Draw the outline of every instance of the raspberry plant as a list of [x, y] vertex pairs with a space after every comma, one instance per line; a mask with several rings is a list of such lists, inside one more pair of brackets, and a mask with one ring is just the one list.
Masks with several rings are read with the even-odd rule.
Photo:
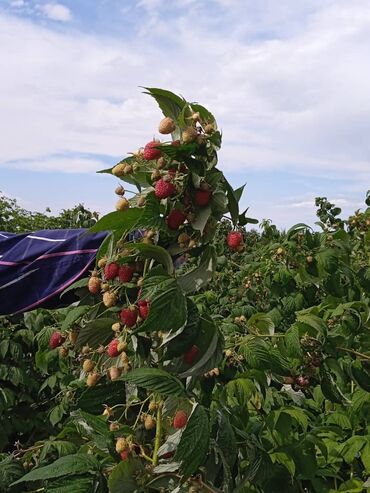
[[[201, 105], [190, 103], [166, 90], [147, 89], [165, 115], [158, 128], [162, 141], [154, 139], [107, 171], [126, 183], [117, 187], [117, 210], [100, 219], [91, 231], [110, 231], [99, 252], [92, 276], [73, 285], [82, 296], [79, 305], [70, 307], [61, 324], [43, 328], [41, 339], [51, 338], [51, 351], [70, 362], [70, 380], [62, 390], [54, 415], [60, 432], [12, 457], [7, 457], [1, 471], [19, 467], [20, 460], [32, 470], [23, 476], [13, 471], [13, 491], [77, 492], [198, 493], [360, 492], [369, 485], [370, 447], [367, 418], [370, 409], [369, 336], [369, 278], [370, 211], [358, 212], [346, 222], [338, 218], [340, 211], [324, 199], [318, 199], [321, 233], [299, 223], [283, 234], [265, 220], [262, 233], [244, 231], [245, 224], [255, 221], [239, 211], [238, 202], [244, 187], [234, 190], [217, 167], [217, 155], [222, 139], [213, 115]], [[54, 442], [59, 443], [58, 458], [50, 451]]]

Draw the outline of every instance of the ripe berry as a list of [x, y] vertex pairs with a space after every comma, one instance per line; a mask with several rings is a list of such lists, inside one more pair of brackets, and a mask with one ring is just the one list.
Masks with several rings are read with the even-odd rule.
[[49, 342], [49, 347], [50, 349], [54, 349], [58, 347], [64, 342], [65, 338], [59, 331], [57, 331], [52, 334], [51, 335]]
[[227, 238], [227, 243], [230, 249], [235, 250], [240, 246], [243, 241], [243, 236], [241, 232], [237, 231], [232, 231], [228, 233]]
[[296, 376], [295, 382], [298, 386], [303, 388], [308, 386], [309, 384], [309, 378], [302, 375], [301, 375], [297, 377]]
[[198, 206], [202, 207], [206, 206], [209, 202], [211, 198], [212, 192], [208, 190], [197, 190], [195, 193], [195, 202]]
[[194, 362], [198, 355], [200, 351], [199, 347], [195, 345], [192, 345], [185, 353], [183, 357], [183, 361], [188, 365], [190, 365]]
[[175, 452], [174, 451], [171, 451], [167, 452], [161, 455], [161, 458], [164, 459], [168, 459], [172, 457], [173, 457]]
[[186, 216], [181, 210], [177, 209], [173, 209], [169, 214], [166, 219], [167, 224], [169, 228], [173, 230], [177, 230], [185, 221], [186, 220]]
[[120, 341], [116, 338], [109, 343], [107, 351], [109, 357], [114, 358], [112, 357], [117, 357], [119, 354], [118, 348], [119, 342]]
[[160, 150], [156, 148], [161, 143], [158, 141], [153, 140], [145, 145], [144, 150], [143, 156], [145, 160], [152, 160], [157, 159], [162, 156], [160, 155], [162, 154]]
[[123, 309], [120, 314], [121, 320], [127, 327], [133, 327], [136, 323], [138, 315], [138, 309], [134, 306], [130, 306], [130, 307]]
[[113, 262], [108, 264], [107, 264], [104, 269], [104, 275], [106, 280], [111, 280], [117, 277], [119, 270], [119, 266], [117, 263]]
[[99, 293], [101, 288], [101, 282], [99, 278], [95, 277], [90, 277], [88, 283], [88, 289], [90, 293], [94, 294], [94, 295]]
[[177, 411], [174, 417], [173, 423], [173, 427], [177, 429], [180, 429], [185, 427], [187, 423], [188, 419], [188, 417], [186, 413], [184, 411], [180, 410], [178, 411]]
[[156, 182], [155, 189], [155, 193], [156, 197], [160, 199], [164, 199], [169, 197], [175, 194], [176, 190], [175, 185], [172, 183], [163, 179], [161, 179]]
[[167, 118], [162, 119], [158, 127], [159, 133], [164, 134], [169, 134], [175, 131], [176, 127], [176, 125], [173, 119], [169, 117], [165, 117]]
[[141, 318], [145, 320], [148, 317], [149, 313], [150, 306], [149, 305], [149, 300], [139, 300], [138, 302], [139, 310], [139, 314]]
[[120, 455], [122, 461], [126, 461], [127, 460], [129, 456], [129, 451], [127, 450], [125, 450], [121, 452]]
[[118, 276], [120, 281], [126, 283], [131, 281], [134, 274], [135, 270], [132, 266], [125, 264], [127, 265], [122, 265], [119, 267]]

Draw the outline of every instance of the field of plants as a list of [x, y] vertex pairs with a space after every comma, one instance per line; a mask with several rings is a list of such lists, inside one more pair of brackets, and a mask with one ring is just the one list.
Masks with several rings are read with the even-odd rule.
[[[190, 103], [168, 91], [150, 88], [145, 91], [156, 100], [164, 115], [157, 128], [162, 140], [153, 140], [103, 173], [113, 174], [112, 181], [123, 180], [116, 190], [116, 210], [99, 219], [82, 208], [72, 210], [84, 214], [77, 226], [90, 227], [92, 232], [111, 231], [101, 246], [91, 275], [69, 287], [80, 300], [66, 307], [0, 318], [0, 493], [91, 493], [303, 493], [362, 492], [370, 488], [370, 226], [370, 192], [365, 199], [363, 209], [344, 219], [340, 209], [323, 197], [316, 200], [318, 221], [314, 229], [302, 223], [282, 232], [267, 220], [256, 226], [257, 221], [238, 209], [243, 187], [234, 190], [216, 164], [222, 137], [212, 114], [201, 105]], [[11, 213], [0, 228], [14, 226]], [[65, 210], [65, 221], [76, 217]]]

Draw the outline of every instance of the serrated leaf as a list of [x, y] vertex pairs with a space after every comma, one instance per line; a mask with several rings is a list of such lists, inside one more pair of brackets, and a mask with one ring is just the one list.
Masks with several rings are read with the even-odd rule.
[[126, 249], [136, 250], [140, 252], [140, 257], [146, 258], [153, 259], [164, 266], [168, 274], [172, 274], [174, 270], [172, 259], [167, 250], [162, 247], [157, 245], [153, 245], [142, 243], [138, 243], [134, 244], [127, 244]]
[[78, 336], [76, 343], [76, 349], [79, 350], [83, 346], [88, 344], [93, 350], [101, 345], [107, 344], [112, 337], [112, 331], [111, 326], [118, 320], [111, 318], [99, 318], [86, 323], [80, 330]]
[[71, 307], [68, 311], [66, 316], [63, 322], [61, 327], [61, 331], [63, 332], [67, 330], [78, 320], [90, 310], [92, 308], [88, 305], [82, 305], [75, 307]]
[[210, 437], [210, 428], [208, 414], [204, 407], [198, 404], [193, 411], [190, 417], [186, 427], [182, 434], [181, 439], [174, 458], [174, 462], [181, 462], [181, 470], [184, 479], [196, 472], [198, 468], [203, 462], [206, 456], [208, 449]]
[[237, 457], [237, 452], [236, 439], [235, 434], [228, 418], [225, 414], [220, 411], [217, 411], [217, 422], [218, 428], [217, 430], [216, 441], [223, 454], [228, 465], [231, 469], [233, 467]]
[[214, 247], [208, 246], [204, 251], [200, 259], [199, 264], [195, 269], [189, 271], [181, 276], [178, 277], [178, 282], [182, 290], [186, 293], [192, 293], [204, 287], [212, 278], [216, 268], [217, 263], [216, 252]]
[[125, 374], [122, 378], [122, 380], [132, 383], [138, 386], [164, 395], [183, 396], [185, 395], [185, 390], [183, 385], [179, 379], [167, 372], [163, 370], [155, 368], [151, 368], [142, 367], [133, 370]]
[[158, 88], [143, 87], [147, 90], [143, 92], [152, 96], [157, 102], [164, 115], [165, 116], [170, 117], [176, 121], [183, 107], [186, 103], [186, 101], [172, 92]]
[[89, 229], [89, 233], [90, 232], [94, 233], [102, 231], [112, 231], [119, 230], [128, 231], [128, 232], [133, 230], [140, 219], [143, 212], [143, 210], [139, 208], [130, 208], [124, 211], [117, 211], [109, 213], [101, 218], [94, 226]]
[[95, 480], [93, 477], [85, 476], [73, 476], [66, 478], [61, 478], [54, 481], [48, 481], [48, 484], [45, 490], [44, 489], [45, 493], [95, 493], [96, 489], [94, 486]]
[[139, 459], [133, 458], [129, 458], [128, 460], [120, 462], [119, 464], [114, 467], [109, 477], [108, 484], [110, 493], [132, 493], [138, 491], [138, 484], [135, 477], [139, 477], [139, 473], [143, 471], [143, 466]]
[[97, 472], [100, 468], [100, 463], [95, 457], [85, 454], [73, 454], [71, 455], [65, 456], [58, 459], [53, 463], [46, 466], [35, 469], [31, 471], [17, 481], [13, 483], [13, 485], [25, 482], [43, 480], [65, 476], [73, 474], [77, 474], [91, 472]]
[[[149, 315], [145, 321], [134, 331], [139, 333], [160, 330], [165, 332], [171, 330], [176, 330], [182, 327], [186, 324], [187, 316], [187, 310], [186, 299], [176, 279], [170, 277], [158, 276], [159, 283], [153, 286], [156, 278], [149, 278], [147, 284], [144, 280], [144, 297], [149, 297], [151, 301]], [[152, 293], [148, 296], [146, 293]]]
[[263, 313], [255, 313], [249, 318], [247, 322], [248, 332], [252, 334], [266, 335], [271, 335], [274, 333], [275, 325], [271, 319], [267, 314]]
[[92, 414], [101, 414], [103, 410], [103, 406], [106, 405], [112, 407], [125, 401], [125, 389], [121, 381], [115, 381], [113, 382], [99, 384], [93, 387], [89, 387], [82, 391], [78, 398], [77, 403], [78, 408]]

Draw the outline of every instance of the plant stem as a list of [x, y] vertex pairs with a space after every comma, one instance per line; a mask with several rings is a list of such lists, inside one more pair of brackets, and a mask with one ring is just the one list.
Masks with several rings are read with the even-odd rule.
[[358, 352], [354, 350], [341, 347], [338, 347], [335, 349], [339, 350], [353, 354], [362, 358], [370, 361], [370, 356], [360, 352]]
[[162, 430], [162, 421], [161, 423], [162, 415], [162, 404], [161, 402], [158, 406], [156, 417], [156, 432], [154, 448], [153, 455], [153, 465], [156, 466], [158, 462], [158, 453], [160, 445]]

